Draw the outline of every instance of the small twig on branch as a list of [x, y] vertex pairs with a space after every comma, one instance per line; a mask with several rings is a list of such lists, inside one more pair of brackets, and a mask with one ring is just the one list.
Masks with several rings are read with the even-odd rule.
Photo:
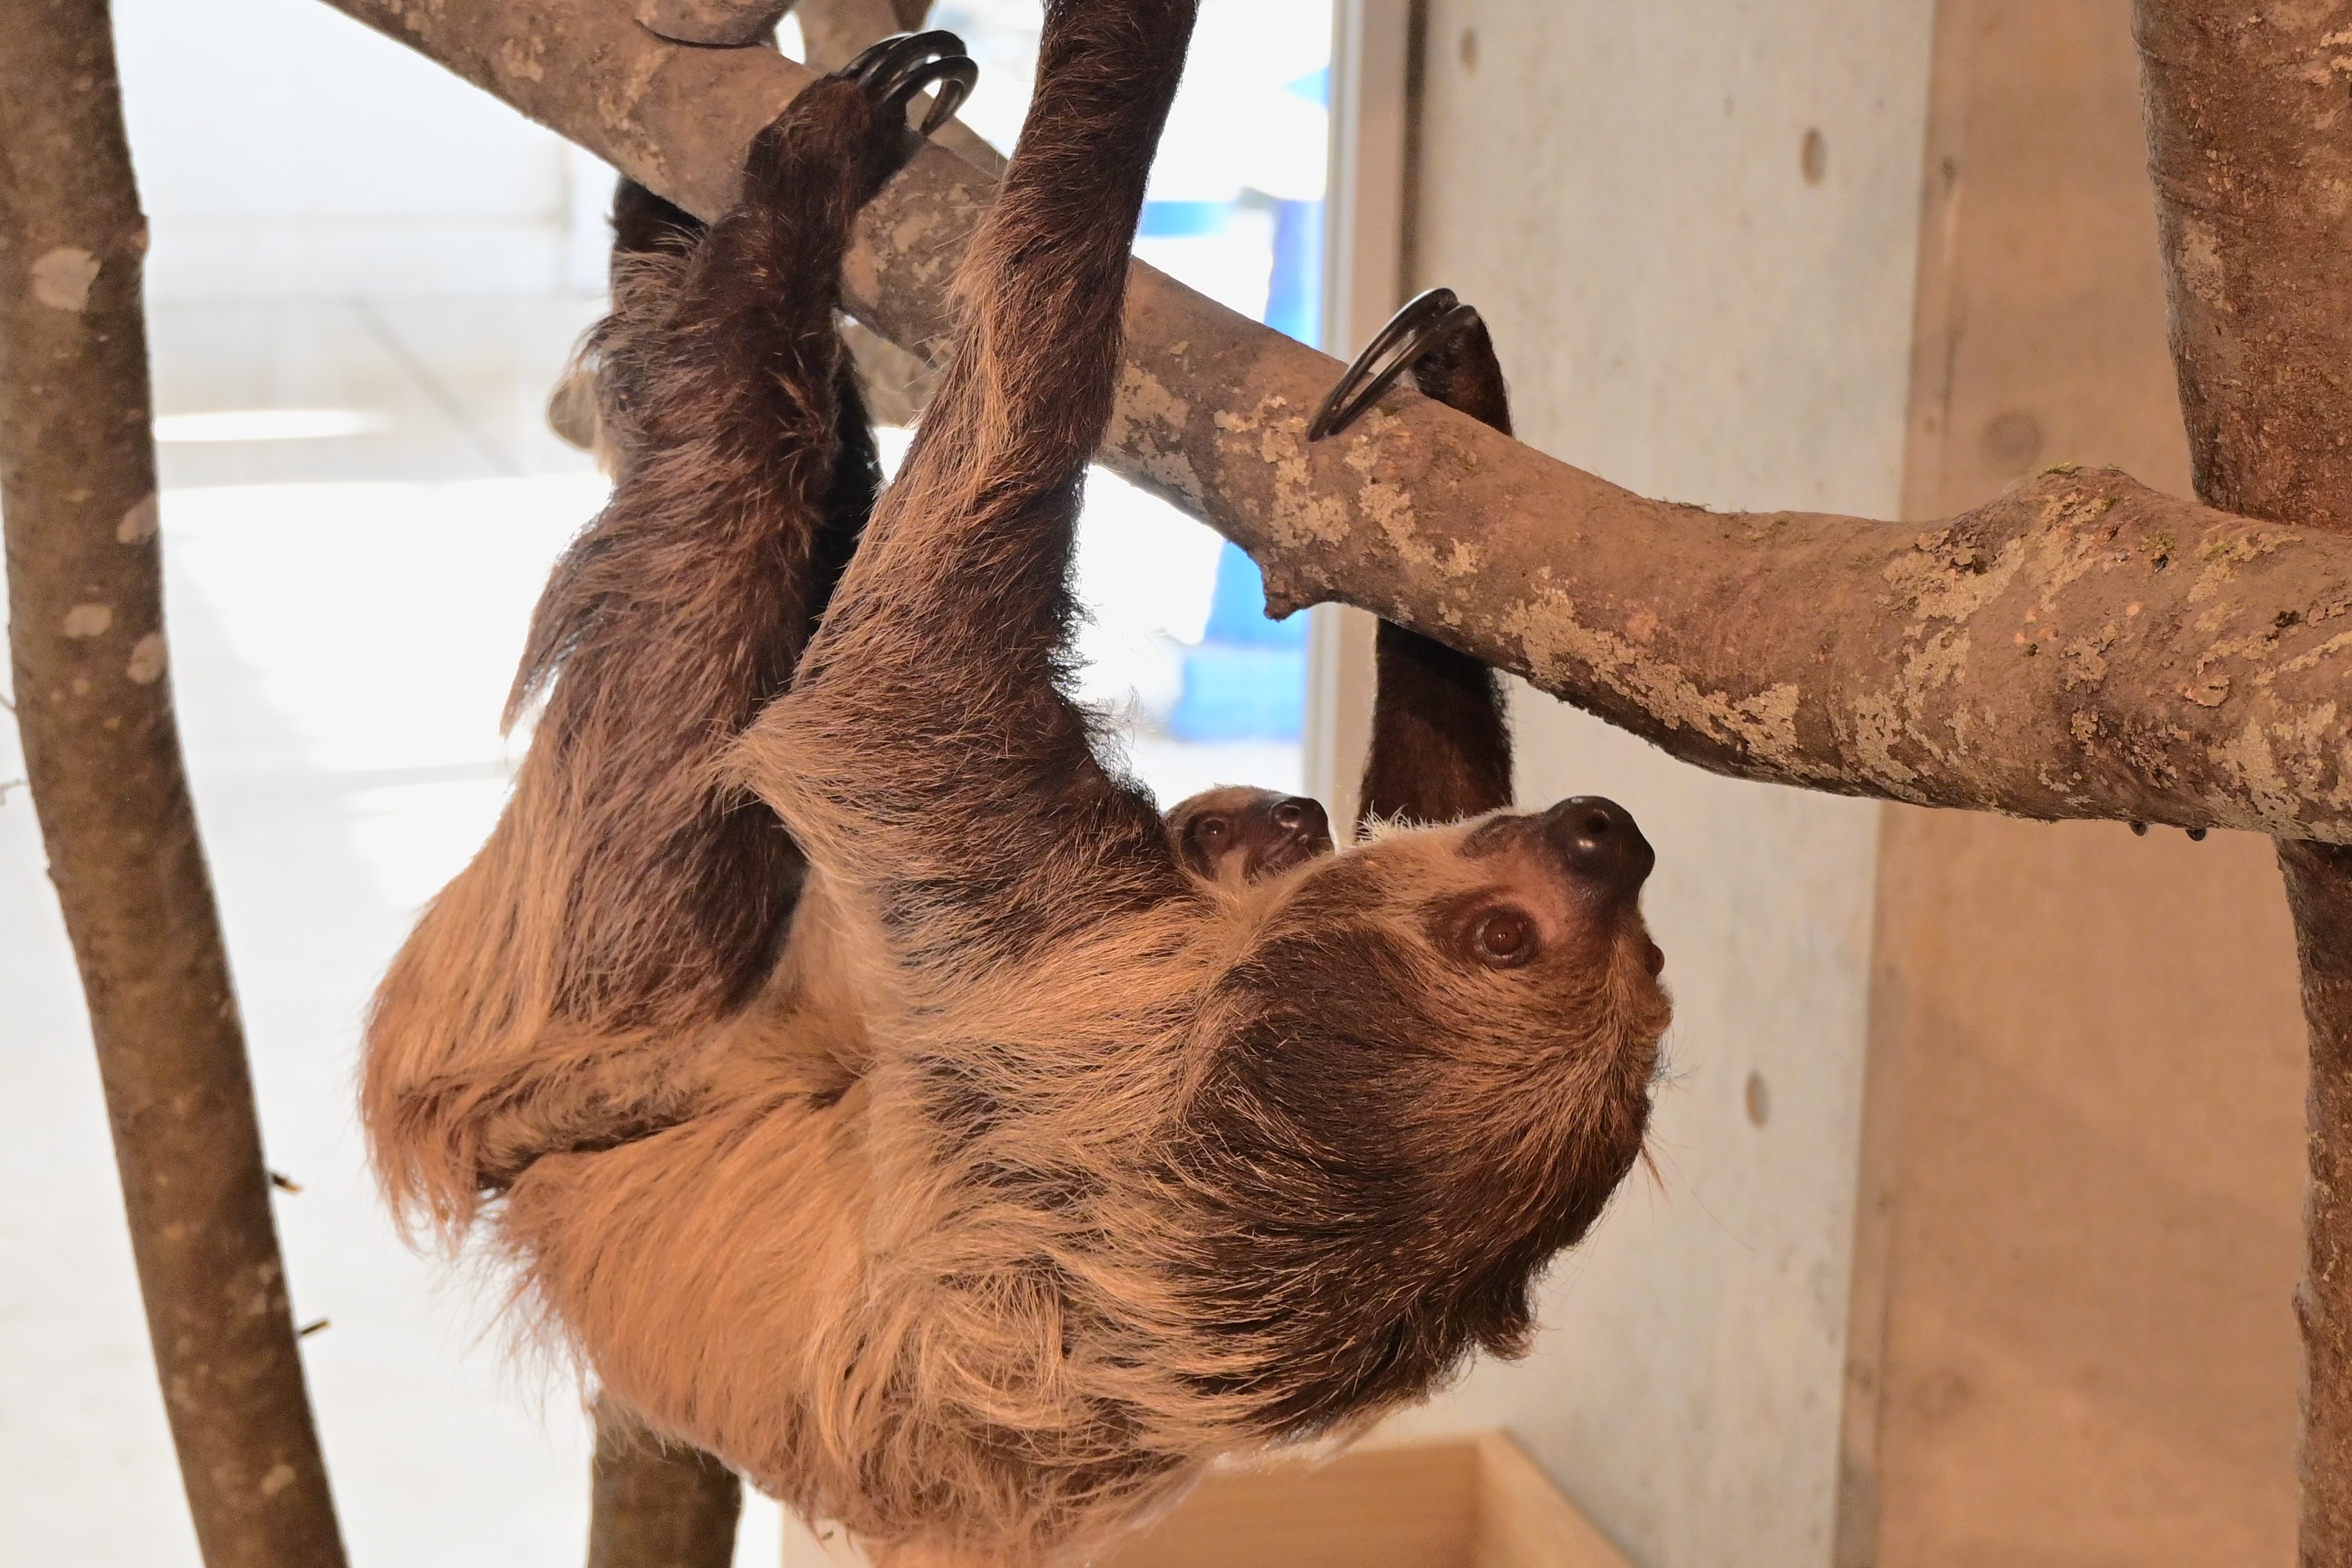
[[339, 1568], [344, 1560], [290, 1319], [239, 1021], [173, 718], [163, 624], [153, 447], [140, 277], [146, 236], [127, 154], [106, 0], [0, 3], [0, 517], [5, 517], [11, 644], [24, 752], [55, 884], [84, 983], [152, 1343], [198, 1542], [208, 1568]]
[[[2199, 495], [2247, 515], [2352, 534], [2352, 4], [2252, 6], [2206, 0], [2140, 0], [2135, 8], [2176, 363]], [[2294, 839], [2333, 836], [2284, 832], [2278, 850], [2295, 927], [2311, 1049], [2305, 1271], [2296, 1302], [2305, 1347], [2299, 1557], [2310, 1568], [2352, 1563], [2352, 850]], [[2343, 751], [2346, 721], [2333, 711], [2312, 715], [2318, 744]]]
[[[1278, 606], [1339, 597], [1458, 647], [1647, 737], [1678, 757], [1726, 773], [1831, 791], [2043, 817], [2102, 817], [2352, 842], [2352, 784], [2338, 699], [2352, 641], [2352, 540], [2218, 513], [2105, 472], [2051, 472], [1962, 517], [1924, 527], [1813, 514], [1723, 514], [1643, 500], [1402, 390], [1344, 437], [1309, 446], [1303, 428], [1337, 364], [1138, 265], [1129, 298], [1129, 365], [1104, 460], [1209, 521], [1260, 560]], [[701, 215], [728, 207], [747, 142], [810, 77], [798, 64], [756, 50], [677, 49], [589, 0], [329, 0], [430, 56]], [[950, 331], [948, 285], [993, 184], [937, 148], [926, 150], [867, 211], [845, 279], [852, 311], [901, 345], [936, 360]]]

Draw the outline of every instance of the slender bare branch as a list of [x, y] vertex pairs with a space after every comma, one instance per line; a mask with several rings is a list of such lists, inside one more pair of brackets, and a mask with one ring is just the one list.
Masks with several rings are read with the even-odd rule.
[[296, 1345], [237, 1011], [173, 722], [163, 623], [153, 446], [140, 279], [146, 233], [127, 155], [106, 0], [0, 0], [0, 509], [5, 514], [14, 684], [35, 806], [87, 995], [151, 1338], [198, 1542], [209, 1568], [338, 1568], [344, 1559]]
[[[2214, 512], [2103, 472], [2046, 473], [1978, 511], [1926, 529], [1814, 514], [1725, 515], [1643, 500], [1402, 391], [1344, 438], [1309, 447], [1302, 426], [1337, 366], [1139, 265], [1129, 298], [1130, 367], [1105, 461], [1201, 515], [1261, 560], [1278, 605], [1339, 597], [1455, 645], [1716, 771], [1839, 792], [2042, 816], [2122, 817], [2352, 841], [2352, 783], [2336, 692], [2352, 644], [2352, 541]], [[449, 67], [696, 211], [714, 215], [731, 201], [740, 151], [808, 76], [773, 54], [671, 47], [589, 0], [500, 0], [460, 8], [428, 0], [329, 0]], [[947, 337], [950, 277], [992, 184], [952, 155], [930, 149], [871, 207], [845, 279], [853, 310], [891, 340], [934, 359]]]
[[[2244, 513], [2352, 535], [2352, 5], [2218, 4], [2216, 0], [2139, 0], [2136, 13], [2176, 359], [2199, 495]], [[2288, 834], [2279, 849], [2296, 932], [2311, 1047], [2306, 1269], [2297, 1300], [2305, 1349], [2300, 1555], [2313, 1568], [2352, 1563], [2352, 851], [2293, 840]], [[2321, 732], [2341, 748], [2344, 724], [2330, 711]]]

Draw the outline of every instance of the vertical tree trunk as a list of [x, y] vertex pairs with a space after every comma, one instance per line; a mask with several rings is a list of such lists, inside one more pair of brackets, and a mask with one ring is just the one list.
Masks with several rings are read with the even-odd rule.
[[5, 521], [15, 693], [36, 808], [87, 995], [150, 1332], [196, 1535], [208, 1568], [337, 1568], [344, 1560], [291, 1323], [237, 1012], [173, 723], [163, 626], [154, 465], [140, 279], [146, 234], [128, 158], [106, 0], [0, 0], [0, 507]]
[[2296, 1303], [2305, 1345], [2301, 1468], [2301, 1558], [2304, 1563], [2336, 1568], [2352, 1561], [2352, 851], [2341, 847], [2283, 841], [2278, 851], [2296, 930], [2304, 1005], [2310, 1028], [2311, 1078], [2307, 1100], [2309, 1179], [2305, 1206], [2306, 1268]]
[[666, 1446], [600, 1401], [596, 1409], [596, 1438], [588, 1568], [730, 1568], [742, 1499], [740, 1479], [716, 1458], [686, 1446]]
[[[2208, 503], [2297, 527], [2352, 533], [2352, 0], [2139, 0], [2136, 9], [2156, 195], [2172, 317], [2172, 339], [2198, 491]], [[2312, 844], [2281, 843], [2280, 858], [2296, 927], [2311, 1045], [2306, 1273], [2296, 1301], [2305, 1342], [2300, 1552], [2310, 1568], [2352, 1564], [2352, 1195], [2342, 1184], [2352, 1175], [2352, 852]]]

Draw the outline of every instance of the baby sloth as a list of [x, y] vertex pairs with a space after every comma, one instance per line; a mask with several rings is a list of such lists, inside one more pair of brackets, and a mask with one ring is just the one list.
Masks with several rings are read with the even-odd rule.
[[1165, 814], [1177, 857], [1185, 868], [1210, 881], [1235, 889], [1331, 852], [1334, 847], [1325, 807], [1312, 798], [1244, 786], [1223, 786], [1190, 795]]
[[1535, 1279], [1592, 1224], [1641, 1149], [1665, 1002], [1637, 902], [1652, 853], [1622, 810], [1593, 799], [1382, 834], [1333, 855], [1312, 813], [1244, 802], [1259, 862], [1192, 858], [1145, 795], [1096, 755], [1089, 719], [1066, 692], [1080, 482], [1111, 415], [1129, 242], [1192, 22], [1193, 0], [1048, 0], [1034, 95], [1016, 155], [963, 263], [955, 353], [897, 479], [881, 494], [834, 318], [852, 218], [907, 155], [908, 94], [968, 68], [943, 34], [903, 42], [806, 89], [753, 144], [739, 208], [646, 266], [595, 346], [614, 498], [560, 564], [538, 612], [519, 693], [545, 699], [509, 806], [484, 850], [430, 908], [388, 973], [368, 1030], [363, 1108], [378, 1168], [394, 1202], [457, 1236], [480, 1220], [516, 1266], [523, 1300], [592, 1367], [604, 1399], [722, 1458], [809, 1518], [839, 1521], [881, 1558], [1024, 1565], [1082, 1554], [1178, 1494], [1215, 1457], [1356, 1429], [1440, 1384], [1475, 1351], [1525, 1348]]

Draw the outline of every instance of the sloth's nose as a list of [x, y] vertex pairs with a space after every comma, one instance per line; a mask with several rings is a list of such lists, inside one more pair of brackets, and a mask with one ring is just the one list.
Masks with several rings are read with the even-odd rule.
[[1561, 856], [1570, 874], [1612, 902], [1631, 902], [1654, 866], [1655, 853], [1624, 807], [1601, 796], [1580, 796], [1562, 801], [1546, 813], [1546, 835]]
[[1272, 809], [1271, 819], [1276, 826], [1290, 838], [1310, 847], [1328, 847], [1329, 843], [1328, 818], [1323, 805], [1310, 797], [1290, 796], [1281, 800]]

